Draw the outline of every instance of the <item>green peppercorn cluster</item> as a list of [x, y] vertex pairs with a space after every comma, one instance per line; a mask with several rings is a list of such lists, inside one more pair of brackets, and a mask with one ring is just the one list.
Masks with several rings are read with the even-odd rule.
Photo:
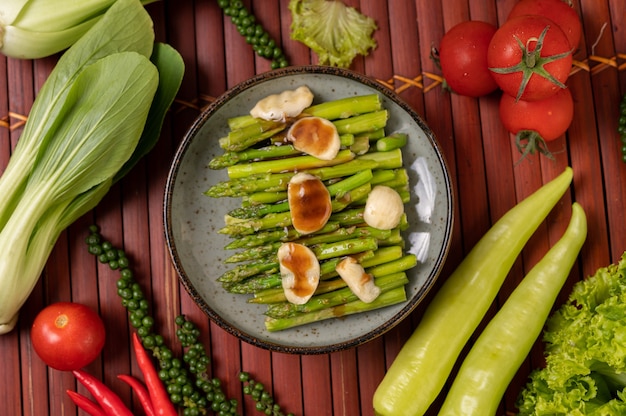
[[618, 127], [618, 131], [620, 138], [621, 143], [621, 147], [622, 161], [626, 164], [626, 93], [621, 100], [620, 107], [620, 114]]
[[178, 328], [176, 334], [183, 347], [185, 347], [183, 358], [189, 370], [195, 377], [196, 381], [196, 385], [205, 395], [206, 400], [211, 404], [211, 408], [217, 415], [232, 415], [236, 413], [238, 402], [234, 399], [227, 399], [221, 388], [221, 381], [217, 378], [209, 378], [207, 370], [210, 363], [210, 359], [207, 354], [203, 344], [198, 340], [200, 333], [199, 329], [182, 315], [179, 315], [175, 321]]
[[279, 404], [275, 403], [273, 398], [269, 392], [267, 391], [262, 383], [258, 382], [251, 378], [249, 373], [245, 372], [239, 372], [239, 379], [244, 385], [243, 393], [255, 399], [256, 405], [256, 410], [268, 416], [295, 416], [291, 413], [285, 414], [283, 413]]
[[[163, 337], [153, 331], [155, 320], [150, 314], [150, 305], [129, 266], [129, 260], [124, 251], [114, 247], [112, 242], [104, 241], [98, 226], [92, 225], [86, 240], [89, 253], [97, 257], [101, 263], [108, 264], [111, 269], [119, 271], [120, 277], [117, 281], [117, 292], [122, 301], [122, 305], [127, 309], [130, 323], [135, 329], [145, 348], [150, 351], [158, 363], [158, 373], [166, 388], [172, 402], [183, 409], [183, 416], [198, 416], [208, 414], [209, 410], [220, 416], [236, 415], [238, 403], [236, 399], [228, 399], [222, 389], [219, 378], [210, 378], [208, 372], [210, 361], [203, 344], [199, 341], [200, 330], [182, 314], [174, 319], [177, 326], [176, 336], [184, 349], [182, 359], [175, 356], [173, 352], [165, 343]], [[239, 377], [244, 386], [244, 393], [252, 396], [257, 403], [256, 409], [267, 415], [284, 416], [279, 406], [261, 384], [251, 379], [249, 374], [242, 372]]]
[[135, 281], [133, 273], [129, 266], [129, 260], [124, 251], [116, 248], [109, 241], [104, 241], [97, 226], [90, 226], [90, 233], [86, 239], [89, 253], [95, 255], [101, 263], [108, 264], [111, 269], [119, 271], [120, 277], [117, 281], [117, 292], [122, 301], [122, 305], [127, 309], [130, 323], [136, 330], [145, 348], [151, 351], [158, 363], [159, 377], [163, 382], [173, 403], [182, 408], [184, 416], [206, 415], [210, 409], [220, 416], [235, 415], [237, 410], [237, 400], [227, 400], [221, 388], [221, 382], [217, 379], [208, 379], [206, 371], [210, 363], [202, 345], [196, 341], [200, 331], [182, 316], [177, 317], [176, 321], [181, 327], [177, 334], [183, 346], [187, 347], [182, 359], [176, 357], [172, 350], [166, 345], [162, 336], [153, 332], [154, 319], [149, 313], [149, 304], [139, 284]]
[[239, 33], [245, 37], [246, 42], [252, 46], [257, 55], [271, 60], [271, 69], [283, 68], [289, 65], [286, 57], [281, 49], [270, 35], [261, 24], [257, 22], [253, 14], [248, 11], [241, 0], [218, 0], [219, 7], [222, 9], [225, 15], [229, 16], [232, 22], [236, 27]]

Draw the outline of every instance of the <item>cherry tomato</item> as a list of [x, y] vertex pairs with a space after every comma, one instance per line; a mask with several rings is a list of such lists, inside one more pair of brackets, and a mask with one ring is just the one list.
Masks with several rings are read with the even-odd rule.
[[36, 317], [32, 326], [30, 335], [33, 347], [38, 356], [49, 366], [55, 369], [63, 371], [70, 371], [80, 369], [94, 361], [101, 352], [105, 341], [105, 329], [104, 324], [100, 316], [86, 305], [70, 302], [59, 302], [50, 305], [43, 309]]
[[568, 39], [571, 48], [576, 48], [579, 44], [582, 32], [582, 26], [581, 21], [576, 11], [563, 0], [521, 0], [515, 4], [509, 15], [508, 19], [524, 15], [542, 15], [552, 20], [561, 28]]
[[454, 26], [443, 36], [439, 48], [439, 60], [443, 76], [449, 88], [454, 92], [461, 95], [475, 97], [486, 95], [496, 90], [498, 86], [494, 80], [487, 66], [487, 49], [496, 29], [494, 25], [480, 21], [465, 21]]
[[563, 88], [571, 70], [572, 62], [572, 52], [567, 38], [561, 29], [546, 17], [535, 15], [524, 15], [507, 20], [495, 33], [490, 43], [487, 57], [488, 65], [496, 82], [504, 92], [519, 99], [528, 101], [543, 100]]
[[502, 94], [499, 107], [500, 118], [505, 128], [511, 133], [516, 135], [516, 144], [522, 155], [532, 154], [538, 151], [550, 157], [552, 157], [545, 143], [561, 137], [567, 130], [573, 119], [574, 109], [573, 99], [569, 89], [565, 88], [560, 90], [555, 94], [544, 100], [530, 102], [518, 100], [507, 94]]

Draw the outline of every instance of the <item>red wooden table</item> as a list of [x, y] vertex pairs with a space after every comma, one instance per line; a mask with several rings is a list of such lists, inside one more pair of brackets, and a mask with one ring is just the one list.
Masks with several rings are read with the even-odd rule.
[[[106, 238], [125, 249], [134, 261], [137, 278], [150, 297], [159, 328], [168, 342], [175, 341], [173, 318], [182, 312], [196, 322], [212, 358], [212, 373], [222, 379], [227, 394], [240, 400], [242, 414], [255, 414], [253, 403], [243, 397], [237, 373], [244, 369], [266, 385], [285, 409], [299, 415], [372, 415], [371, 397], [382, 376], [421, 317], [423, 306], [387, 334], [361, 347], [326, 355], [303, 356], [272, 353], [243, 343], [208, 321], [180, 285], [170, 260], [164, 239], [162, 209], [164, 186], [171, 159], [187, 128], [209, 102], [240, 81], [271, 69], [267, 60], [256, 57], [214, 1], [163, 1], [149, 5], [158, 39], [170, 43], [184, 56], [187, 72], [177, 100], [168, 117], [158, 147], [95, 208], [62, 234], [34, 291], [23, 308], [16, 330], [0, 337], [0, 412], [5, 415], [74, 415], [78, 413], [64, 391], [77, 388], [72, 375], [47, 368], [33, 352], [28, 331], [37, 312], [51, 302], [70, 300], [91, 305], [103, 316], [109, 336], [102, 356], [87, 369], [102, 379], [130, 403], [131, 392], [116, 380], [116, 374], [139, 372], [131, 358], [129, 322], [116, 294], [115, 273], [100, 265], [87, 252], [83, 241], [89, 225], [97, 222]], [[498, 94], [476, 99], [451, 95], [441, 90], [439, 71], [428, 55], [447, 29], [466, 19], [503, 23], [515, 0], [389, 0], [346, 0], [377, 21], [377, 48], [366, 58], [357, 58], [351, 68], [391, 87], [423, 117], [436, 134], [447, 159], [454, 184], [456, 208], [453, 242], [439, 285], [486, 230], [514, 204], [560, 173], [567, 164], [575, 169], [573, 187], [533, 237], [515, 265], [490, 313], [494, 313], [524, 274], [560, 236], [568, 222], [571, 202], [579, 201], [587, 212], [590, 232], [579, 259], [557, 303], [562, 303], [574, 282], [617, 260], [626, 249], [626, 165], [621, 160], [617, 132], [619, 100], [626, 91], [626, 7], [622, 0], [574, 0], [574, 6], [584, 22], [584, 34], [568, 84], [575, 99], [575, 118], [567, 134], [550, 145], [556, 160], [533, 156], [516, 165], [519, 156], [511, 138], [497, 119]], [[7, 163], [34, 98], [57, 58], [30, 61], [0, 58], [0, 172]], [[274, 38], [280, 41], [292, 65], [316, 63], [316, 58], [305, 46], [289, 39], [290, 17], [287, 0], [245, 1]], [[500, 413], [514, 412], [513, 403], [531, 368], [541, 364], [541, 346], [539, 342], [508, 389]]]

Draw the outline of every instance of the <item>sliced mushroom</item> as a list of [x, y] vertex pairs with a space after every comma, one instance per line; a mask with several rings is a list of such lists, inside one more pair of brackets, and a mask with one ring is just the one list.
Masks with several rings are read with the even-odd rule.
[[366, 223], [372, 227], [384, 230], [392, 229], [398, 226], [404, 212], [404, 205], [401, 197], [395, 190], [387, 186], [381, 185], [376, 185], [370, 192], [365, 205], [363, 217]]
[[357, 260], [352, 257], [346, 257], [336, 266], [336, 270], [340, 276], [346, 283], [353, 293], [363, 302], [370, 303], [376, 299], [380, 295], [381, 289], [375, 283], [373, 276], [365, 271], [361, 264], [358, 263]]
[[307, 108], [312, 104], [313, 98], [313, 94], [308, 87], [302, 86], [294, 90], [286, 90], [279, 94], [272, 94], [258, 101], [250, 112], [253, 117], [267, 120], [284, 121], [289, 118], [295, 117], [301, 114], [303, 110]]
[[303, 304], [307, 302], [314, 293], [319, 283], [320, 273], [320, 267], [319, 262], [312, 250], [301, 244], [289, 242], [281, 245], [278, 250], [278, 256], [283, 290], [288, 301], [294, 304]]
[[301, 234], [309, 234], [317, 231], [324, 227], [328, 220], [332, 212], [332, 205], [329, 191], [321, 180], [317, 177], [311, 174], [301, 172], [296, 174], [290, 179], [287, 192], [289, 208], [291, 214], [293, 227]]
[[323, 160], [331, 160], [337, 156], [341, 146], [340, 137], [334, 124], [330, 121], [324, 118], [311, 116], [298, 119], [290, 128], [287, 134], [287, 140], [291, 142], [296, 149]]

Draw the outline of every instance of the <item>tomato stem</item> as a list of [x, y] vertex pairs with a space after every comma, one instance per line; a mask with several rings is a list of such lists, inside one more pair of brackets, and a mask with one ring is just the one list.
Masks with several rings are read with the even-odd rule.
[[515, 143], [517, 148], [522, 154], [521, 159], [516, 163], [519, 163], [528, 155], [534, 154], [538, 152], [544, 155], [550, 159], [554, 160], [552, 153], [548, 150], [546, 142], [540, 134], [533, 130], [521, 130], [516, 135]]
[[[540, 53], [543, 45], [543, 39], [532, 37], [527, 40], [526, 45], [526, 50], [529, 53], [524, 54], [525, 62], [526, 60], [526, 65], [530, 68], [535, 68], [537, 61], [540, 57]], [[531, 48], [531, 43], [536, 43], [534, 51]]]
[[544, 44], [544, 40], [551, 25], [546, 25], [539, 37], [536, 40], [536, 45], [534, 50], [529, 50], [529, 43], [525, 44], [518, 38], [515, 38], [523, 54], [521, 61], [517, 64], [509, 67], [499, 68], [490, 68], [491, 71], [500, 74], [509, 74], [522, 72], [522, 79], [516, 97], [516, 101], [520, 100], [533, 74], [543, 77], [561, 88], [567, 88], [564, 84], [552, 75], [549, 71], [544, 68], [545, 65], [563, 58], [571, 54], [572, 50], [549, 56], [542, 57], [541, 54]]

